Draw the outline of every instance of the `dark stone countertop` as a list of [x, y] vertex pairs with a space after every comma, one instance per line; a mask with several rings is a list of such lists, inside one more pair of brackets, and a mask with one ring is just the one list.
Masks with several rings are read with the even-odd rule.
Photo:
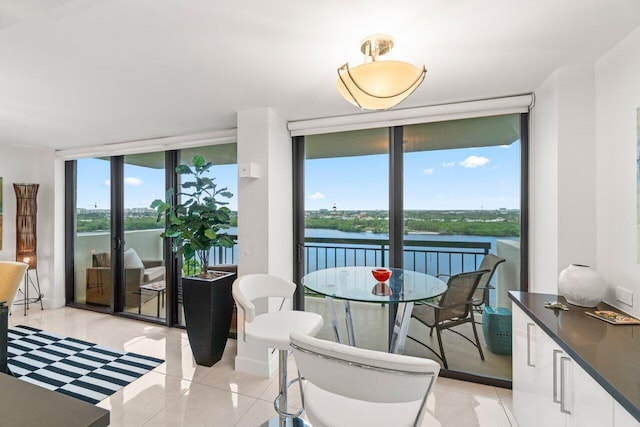
[[105, 427], [109, 425], [110, 419], [109, 411], [78, 399], [41, 387], [6, 374], [0, 374], [0, 425], [4, 426], [75, 427]]
[[[640, 325], [614, 325], [586, 315], [584, 311], [595, 310], [567, 304], [564, 297], [551, 294], [540, 294], [510, 291], [509, 297], [580, 366], [596, 380], [612, 397], [633, 416], [640, 422]], [[559, 301], [568, 305], [570, 311], [553, 310], [544, 308], [544, 303], [550, 301]], [[611, 310], [623, 313], [621, 310], [601, 302], [596, 309], [601, 310]]]

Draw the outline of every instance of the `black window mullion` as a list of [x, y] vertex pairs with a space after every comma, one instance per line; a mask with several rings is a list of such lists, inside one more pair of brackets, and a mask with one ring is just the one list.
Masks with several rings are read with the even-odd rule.
[[66, 304], [75, 303], [75, 256], [76, 210], [76, 192], [77, 170], [77, 160], [65, 161], [65, 298]]
[[[178, 311], [179, 298], [178, 285], [181, 279], [179, 276], [181, 269], [180, 261], [175, 255], [172, 250], [172, 239], [166, 237], [163, 241], [163, 247], [165, 264], [166, 280], [166, 317], [165, 321], [168, 326], [175, 326], [179, 324]], [[165, 186], [166, 190], [171, 188], [175, 189], [178, 188], [179, 178], [175, 171], [179, 161], [179, 152], [175, 150], [165, 152]], [[174, 191], [173, 199], [169, 202], [174, 206], [177, 202], [177, 195]]]
[[403, 191], [403, 127], [399, 126], [389, 128], [389, 254], [389, 266], [392, 268], [403, 268], [403, 241], [404, 225], [403, 200], [404, 196]]
[[305, 225], [304, 185], [305, 141], [304, 136], [297, 136], [292, 138], [293, 166], [293, 240], [293, 274], [294, 282], [298, 285], [293, 300], [293, 305], [295, 310], [304, 310], [305, 305], [304, 296], [304, 288], [301, 281], [304, 274], [305, 248], [305, 233], [304, 229]]
[[125, 304], [125, 291], [124, 248], [126, 243], [124, 239], [124, 191], [123, 187], [124, 165], [124, 156], [112, 156], [111, 159], [111, 262], [112, 278], [112, 308], [113, 312], [123, 312]]
[[[389, 266], [392, 268], [403, 268], [403, 239], [404, 225], [403, 200], [404, 196], [403, 191], [403, 127], [399, 126], [389, 128], [389, 241]], [[391, 344], [394, 327], [395, 319], [398, 307], [397, 304], [390, 304], [389, 308], [388, 329], [388, 342]]]

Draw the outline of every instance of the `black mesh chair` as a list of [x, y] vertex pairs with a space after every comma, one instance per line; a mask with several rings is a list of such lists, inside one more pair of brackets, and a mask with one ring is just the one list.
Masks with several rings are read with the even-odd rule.
[[440, 354], [425, 343], [413, 337], [408, 337], [429, 349], [443, 362], [444, 368], [449, 369], [445, 354], [441, 335], [442, 331], [467, 323], [471, 323], [474, 335], [475, 342], [466, 336], [455, 330], [450, 331], [461, 336], [471, 343], [478, 349], [481, 359], [485, 360], [479, 341], [473, 312], [474, 294], [482, 277], [491, 271], [485, 270], [471, 272], [458, 274], [450, 277], [447, 284], [448, 288], [441, 296], [437, 303], [430, 302], [414, 306], [412, 317], [430, 328], [430, 337], [435, 329], [440, 350]]
[[486, 254], [477, 270], [485, 270], [489, 271], [482, 276], [474, 293], [473, 298], [474, 300], [473, 305], [475, 310], [481, 313], [483, 306], [489, 306], [489, 291], [495, 288], [489, 284], [499, 264], [505, 262], [505, 259], [504, 259], [492, 254]]

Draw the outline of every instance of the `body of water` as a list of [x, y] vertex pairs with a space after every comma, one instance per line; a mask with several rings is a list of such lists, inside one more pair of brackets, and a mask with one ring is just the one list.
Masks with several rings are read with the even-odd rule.
[[[442, 235], [434, 234], [412, 233], [404, 236], [405, 241], [425, 241], [424, 245], [416, 246], [405, 246], [403, 260], [405, 268], [433, 275], [450, 275], [462, 272], [477, 270], [484, 255], [484, 250], [477, 248], [464, 248], [433, 246], [428, 242], [463, 242], [490, 243], [490, 253], [496, 253], [496, 240], [520, 240], [515, 237], [509, 238], [490, 236]], [[323, 229], [305, 229], [305, 238], [352, 239], [364, 240], [362, 244], [307, 243], [305, 253], [305, 271], [308, 273], [319, 269], [353, 265], [360, 266], [388, 266], [389, 254], [388, 245], [372, 244], [366, 244], [366, 240], [388, 240], [388, 234], [376, 233], [357, 233]]]
[[[404, 268], [435, 275], [440, 274], [447, 275], [476, 270], [484, 255], [483, 251], [479, 249], [454, 248], [429, 246], [428, 242], [482, 242], [491, 244], [490, 253], [496, 253], [496, 240], [512, 240], [519, 241], [519, 237], [474, 236], [464, 235], [443, 235], [427, 233], [411, 233], [404, 236], [404, 240], [419, 241], [425, 241], [425, 246], [406, 246], [404, 253]], [[320, 269], [352, 265], [373, 266], [388, 266], [389, 253], [388, 245], [372, 244], [367, 244], [366, 240], [388, 240], [388, 234], [378, 233], [347, 232], [329, 229], [305, 229], [305, 238], [348, 239], [364, 240], [361, 244], [307, 243], [305, 253], [305, 269], [307, 273]], [[237, 245], [233, 250], [233, 261], [229, 261], [231, 254], [227, 254], [226, 260], [219, 261], [212, 259], [213, 263], [220, 262], [237, 262]], [[228, 230], [228, 234], [237, 235], [237, 228], [233, 227]]]

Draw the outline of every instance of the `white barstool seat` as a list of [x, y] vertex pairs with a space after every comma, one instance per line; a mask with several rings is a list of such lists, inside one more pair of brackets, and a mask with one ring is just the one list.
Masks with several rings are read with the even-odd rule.
[[[245, 342], [279, 350], [279, 393], [274, 402], [274, 407], [279, 416], [267, 421], [264, 425], [282, 426], [287, 425], [303, 425], [303, 420], [296, 417], [301, 413], [302, 409], [296, 414], [287, 413], [287, 391], [289, 384], [287, 380], [287, 358], [290, 347], [289, 337], [292, 332], [296, 332], [313, 336], [320, 330], [323, 324], [322, 316], [314, 313], [284, 309], [285, 302], [293, 297], [296, 287], [294, 283], [282, 278], [265, 274], [250, 274], [239, 277], [233, 284], [232, 293], [238, 307], [243, 313], [244, 321], [238, 325], [238, 332]], [[255, 301], [263, 298], [282, 298], [279, 310], [262, 314], [256, 316]]]
[[291, 311], [287, 310], [263, 314], [256, 317], [253, 322], [245, 325], [245, 341], [270, 348], [274, 348], [280, 350], [289, 350], [290, 346], [289, 335], [293, 330], [310, 335], [315, 335], [320, 329], [322, 325], [322, 319], [318, 314], [314, 313], [299, 311]]

